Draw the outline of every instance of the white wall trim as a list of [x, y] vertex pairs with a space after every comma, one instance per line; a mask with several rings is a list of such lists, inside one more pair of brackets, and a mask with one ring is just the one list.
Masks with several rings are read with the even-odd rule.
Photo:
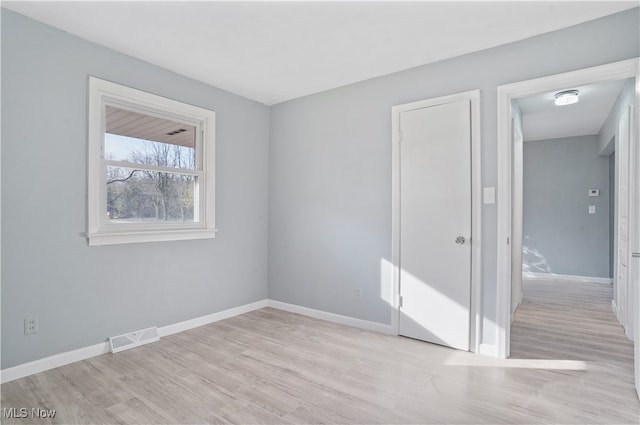
[[356, 318], [314, 309], [297, 305], [269, 299], [266, 306], [277, 309], [310, 317], [340, 324], [391, 335], [397, 335], [396, 331], [391, 324], [385, 324]]
[[412, 110], [463, 100], [469, 100], [471, 104], [471, 206], [472, 210], [471, 253], [471, 263], [470, 352], [479, 352], [479, 346], [482, 339], [482, 326], [483, 320], [481, 286], [481, 249], [482, 203], [481, 199], [482, 183], [481, 166], [482, 162], [481, 143], [481, 126], [480, 90], [475, 90], [393, 106], [391, 111], [392, 129], [392, 247], [393, 281], [391, 285], [393, 292], [391, 318], [391, 326], [397, 336], [399, 332], [398, 307], [400, 284], [400, 270], [398, 266], [400, 262], [400, 113]]
[[[634, 341], [633, 336], [633, 334], [629, 328], [624, 324], [621, 316], [622, 316], [617, 304], [616, 304], [615, 300], [611, 300], [611, 306], [614, 313], [619, 323], [622, 327], [624, 331], [625, 335], [629, 340], [633, 342]], [[637, 344], [634, 343], [634, 351]], [[638, 393], [639, 399], [640, 397], [640, 393]]]
[[[630, 186], [630, 193], [634, 194], [631, 213], [630, 227], [632, 252], [640, 252], [640, 140], [640, 78], [636, 77], [635, 86], [635, 109], [633, 129], [633, 133], [635, 140], [633, 144], [633, 158], [634, 164], [632, 168], [634, 170], [632, 182]], [[640, 400], [640, 258], [631, 256], [632, 265], [630, 278], [632, 283], [631, 287], [633, 291], [632, 295], [634, 302], [633, 306], [634, 316], [633, 318], [635, 335], [633, 336], [634, 344], [634, 372], [636, 392]], [[637, 75], [640, 76], [640, 58], [637, 65], [638, 68]]]
[[618, 320], [619, 321], [620, 321], [619, 316], [619, 310], [615, 301], [616, 300], [612, 300], [611, 303], [612, 311], [613, 311], [615, 315]]
[[498, 168], [497, 195], [497, 254], [496, 323], [496, 341], [499, 357], [509, 357], [511, 294], [511, 246], [509, 242], [512, 237], [512, 169], [513, 163], [511, 137], [511, 100], [543, 92], [606, 81], [619, 80], [638, 76], [638, 67], [639, 57], [626, 60], [564, 73], [503, 85], [497, 88], [498, 125], [497, 130], [497, 164]]
[[[4, 383], [62, 366], [104, 354], [109, 352], [109, 342], [104, 342], [70, 351], [61, 353], [12, 367], [4, 369], [0, 372], [0, 383]], [[159, 328], [158, 332], [161, 337], [169, 335], [232, 317], [265, 307], [269, 304], [267, 299], [232, 308], [219, 312], [165, 326]]]
[[232, 308], [219, 312], [184, 321], [182, 322], [161, 327], [157, 330], [161, 338], [175, 333], [182, 332], [194, 328], [212, 323], [246, 313], [266, 307], [267, 307], [268, 303], [266, 299]]
[[612, 284], [612, 279], [610, 278], [595, 277], [589, 276], [570, 275], [549, 273], [531, 272], [523, 272], [523, 280], [560, 280], [577, 282], [590, 283], [595, 283]]
[[3, 384], [21, 378], [83, 360], [104, 354], [109, 352], [109, 342], [103, 342], [86, 347], [58, 354], [19, 365], [4, 369], [0, 373], [0, 382]]

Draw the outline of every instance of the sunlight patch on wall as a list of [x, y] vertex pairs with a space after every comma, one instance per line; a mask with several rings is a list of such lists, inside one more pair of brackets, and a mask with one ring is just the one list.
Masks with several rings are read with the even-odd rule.
[[546, 259], [537, 249], [526, 246], [523, 246], [523, 267], [522, 271], [526, 274], [527, 272], [534, 273], [552, 273], [551, 268]]
[[382, 258], [380, 262], [380, 298], [389, 305], [393, 307], [394, 305], [393, 286], [394, 270], [394, 266], [389, 260]]

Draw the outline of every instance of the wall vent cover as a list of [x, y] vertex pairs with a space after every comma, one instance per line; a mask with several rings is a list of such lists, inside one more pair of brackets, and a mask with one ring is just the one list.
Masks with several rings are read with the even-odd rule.
[[109, 338], [110, 350], [113, 354], [121, 351], [157, 341], [160, 339], [158, 333], [157, 327], [152, 327], [136, 331], [121, 335], [115, 336]]

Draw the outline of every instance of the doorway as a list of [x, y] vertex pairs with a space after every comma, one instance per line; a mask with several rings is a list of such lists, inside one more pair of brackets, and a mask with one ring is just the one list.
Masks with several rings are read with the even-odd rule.
[[[601, 66], [502, 86], [498, 87], [498, 233], [498, 283], [496, 321], [496, 332], [497, 350], [501, 357], [508, 357], [510, 352], [511, 303], [512, 299], [511, 289], [512, 279], [512, 252], [514, 248], [511, 242], [514, 232], [521, 232], [521, 229], [512, 228], [513, 200], [513, 166], [514, 168], [512, 137], [512, 100], [547, 91], [560, 90], [569, 87], [630, 78], [638, 76], [638, 58]], [[640, 366], [636, 357], [636, 370]], [[634, 299], [638, 298], [636, 293]]]
[[[579, 93], [579, 102], [567, 105], [554, 104], [556, 90], [516, 99], [515, 114], [522, 116], [514, 119], [515, 133], [524, 133], [522, 148], [514, 138], [514, 176], [513, 261], [512, 294], [519, 293], [515, 274], [519, 252], [521, 256], [523, 294], [511, 307], [517, 309], [512, 319], [510, 357], [524, 359], [565, 359], [613, 363], [629, 368], [633, 361], [633, 348], [611, 306], [615, 299], [611, 277], [610, 218], [623, 209], [610, 208], [612, 199], [620, 199], [612, 188], [625, 185], [610, 180], [610, 158], [613, 149], [622, 158], [629, 158], [621, 143], [614, 143], [620, 134], [616, 126], [629, 94], [634, 90], [633, 79], [595, 83], [571, 88]], [[624, 182], [625, 178], [621, 176], [615, 181]], [[522, 206], [523, 213], [518, 214], [518, 206]]]

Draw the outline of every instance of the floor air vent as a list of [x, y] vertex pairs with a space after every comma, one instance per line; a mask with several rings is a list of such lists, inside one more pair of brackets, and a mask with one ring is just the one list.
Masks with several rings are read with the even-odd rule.
[[110, 350], [113, 354], [121, 351], [139, 346], [153, 342], [158, 341], [159, 337], [157, 327], [153, 327], [121, 335], [115, 336], [109, 338]]

